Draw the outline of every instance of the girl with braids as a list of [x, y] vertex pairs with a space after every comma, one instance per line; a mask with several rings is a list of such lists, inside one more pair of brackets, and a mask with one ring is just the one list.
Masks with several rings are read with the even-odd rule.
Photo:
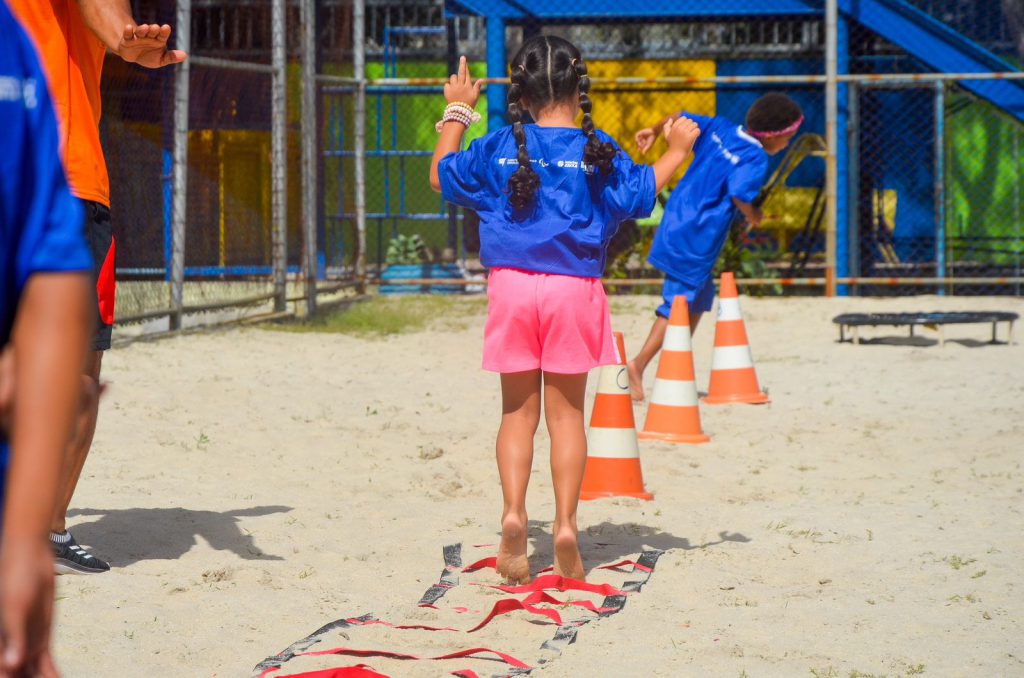
[[666, 122], [684, 115], [694, 119], [703, 134], [695, 147], [693, 163], [668, 200], [649, 255], [649, 262], [666, 274], [663, 290], [664, 303], [656, 310], [656, 318], [646, 342], [636, 357], [628, 363], [631, 394], [636, 401], [644, 400], [643, 375], [646, 367], [662, 346], [674, 296], [685, 296], [688, 302], [690, 331], [695, 331], [702, 315], [711, 309], [715, 294], [712, 272], [724, 245], [737, 210], [742, 214], [751, 228], [759, 226], [763, 215], [754, 204], [766, 175], [769, 157], [785, 149], [803, 123], [804, 117], [799, 105], [783, 93], [770, 93], [756, 100], [747, 112], [745, 125], [738, 125], [722, 117], [707, 117], [683, 113], [674, 113], [636, 134], [636, 143], [641, 154], [646, 153], [657, 139], [658, 131]]
[[[635, 165], [592, 121], [586, 65], [576, 47], [559, 37], [539, 36], [526, 41], [511, 63], [511, 85], [508, 92], [508, 126], [475, 141], [459, 153], [465, 128], [473, 122], [481, 82], [471, 82], [465, 57], [445, 88], [448, 107], [438, 127], [440, 135], [430, 171], [430, 184], [447, 200], [480, 214], [481, 262], [490, 269], [488, 288], [489, 305], [483, 352], [483, 369], [501, 373], [502, 417], [496, 443], [498, 468], [503, 492], [502, 535], [497, 561], [498, 572], [510, 582], [528, 582], [526, 493], [532, 467], [534, 436], [539, 424], [542, 403], [551, 440], [551, 470], [555, 496], [554, 541], [554, 572], [571, 579], [583, 579], [584, 571], [577, 543], [576, 511], [587, 454], [583, 412], [587, 372], [596, 366], [617, 363], [606, 296], [601, 284], [608, 242], [622, 221], [651, 214], [657, 194], [687, 157], [699, 133], [692, 121], [674, 118], [663, 127], [670, 149], [652, 166]], [[582, 110], [582, 129], [575, 121]], [[535, 122], [527, 125], [526, 112]]]

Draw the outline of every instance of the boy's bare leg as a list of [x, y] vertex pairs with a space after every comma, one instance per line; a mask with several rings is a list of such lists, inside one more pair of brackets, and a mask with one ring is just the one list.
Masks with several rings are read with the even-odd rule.
[[84, 372], [82, 376], [82, 403], [73, 438], [68, 447], [63, 466], [57, 506], [51, 528], [51, 532], [62, 533], [66, 528], [66, 515], [91, 447], [97, 424], [100, 392], [99, 381], [103, 352], [95, 351], [88, 354]]
[[656, 356], [662, 346], [668, 323], [668, 319], [657, 315], [648, 337], [639, 353], [631, 360], [627, 364], [631, 395], [634, 401], [641, 402], [645, 399], [643, 384], [643, 375], [649, 362]]
[[[643, 375], [647, 366], [662, 347], [668, 324], [668, 319], [658, 316], [644, 345], [635, 358], [627, 363], [627, 370], [629, 378], [631, 395], [634, 401], [641, 402], [645, 399], [643, 387]], [[691, 312], [689, 318], [691, 335], [695, 332], [703, 314]]]
[[586, 464], [587, 448], [583, 414], [587, 373], [571, 375], [545, 373], [544, 398], [546, 421], [551, 438], [551, 470], [555, 494], [556, 512], [553, 528], [554, 554], [554, 573], [569, 578], [583, 581], [585, 574], [577, 541], [577, 510], [581, 486]]
[[525, 503], [532, 468], [534, 439], [539, 423], [541, 399], [541, 371], [501, 374], [501, 380], [503, 413], [496, 444], [496, 454], [503, 495], [502, 534], [496, 565], [499, 574], [511, 583], [526, 583], [531, 579], [527, 555], [528, 519]]

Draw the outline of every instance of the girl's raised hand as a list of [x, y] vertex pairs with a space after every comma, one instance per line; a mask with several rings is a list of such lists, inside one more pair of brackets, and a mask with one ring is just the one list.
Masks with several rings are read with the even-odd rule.
[[693, 121], [685, 117], [681, 117], [673, 121], [669, 121], [665, 124], [663, 132], [668, 142], [669, 148], [673, 150], [681, 151], [686, 154], [689, 154], [701, 133], [697, 124]]
[[647, 152], [652, 146], [658, 135], [658, 132], [653, 128], [648, 127], [638, 131], [635, 136], [635, 140], [638, 150], [641, 155], [648, 153]]
[[450, 76], [449, 81], [444, 87], [444, 94], [448, 103], [462, 102], [475, 108], [479, 98], [483, 81], [477, 79], [474, 83], [470, 77], [468, 63], [466, 57], [462, 56], [459, 63], [458, 73]]

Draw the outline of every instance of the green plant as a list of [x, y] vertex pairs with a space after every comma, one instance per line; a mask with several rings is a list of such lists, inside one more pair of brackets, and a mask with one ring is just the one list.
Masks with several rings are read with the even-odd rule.
[[[748, 278], [779, 278], [778, 271], [768, 267], [769, 262], [777, 259], [777, 252], [770, 246], [754, 246], [747, 242], [745, 227], [732, 227], [714, 269], [714, 275], [717, 279], [724, 272], [733, 272], [737, 279]], [[775, 284], [769, 286], [756, 286], [745, 289], [744, 293], [752, 296], [781, 295], [781, 286]]]
[[389, 241], [386, 256], [386, 264], [391, 265], [414, 265], [429, 262], [431, 257], [426, 244], [419, 234], [408, 235], [400, 234]]

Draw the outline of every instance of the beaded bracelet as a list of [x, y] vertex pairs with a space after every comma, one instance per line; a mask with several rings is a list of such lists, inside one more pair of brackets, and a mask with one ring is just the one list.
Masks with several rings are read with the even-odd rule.
[[470, 105], [462, 102], [451, 102], [446, 107], [441, 120], [436, 123], [435, 129], [439, 134], [447, 122], [457, 122], [468, 128], [473, 124], [480, 121], [481, 117]]

